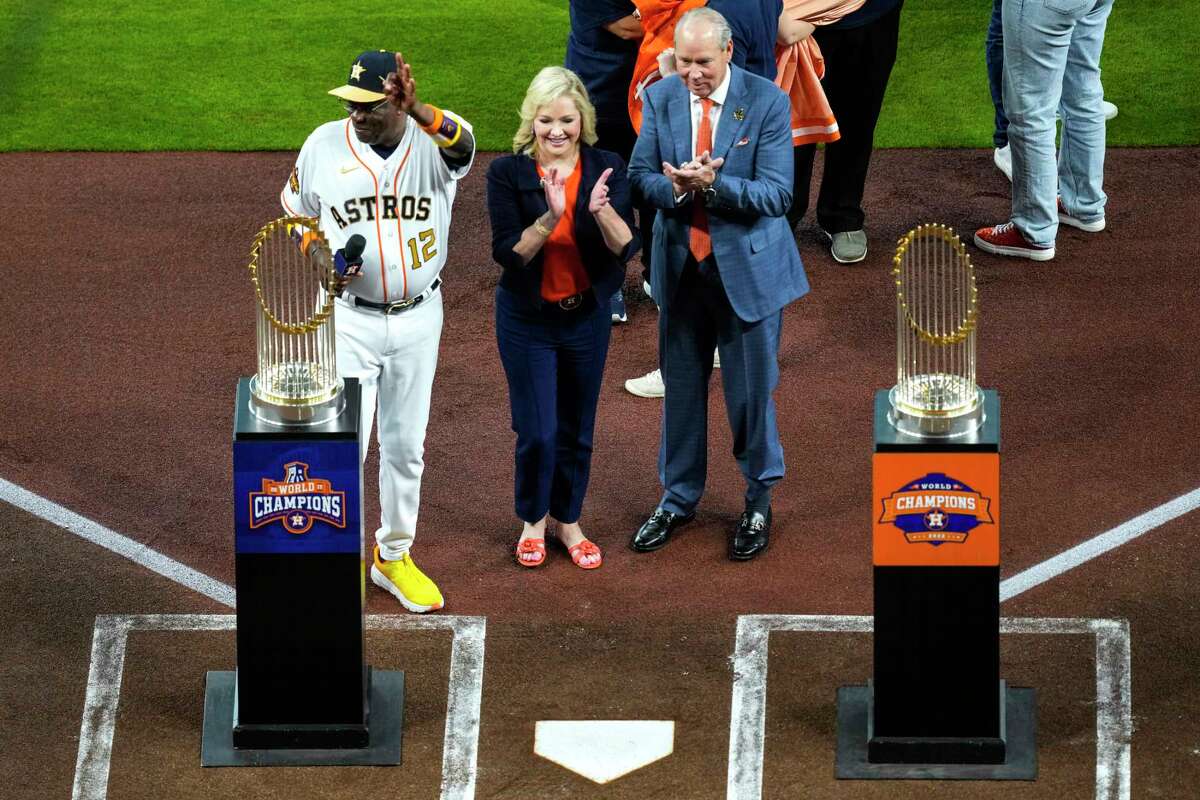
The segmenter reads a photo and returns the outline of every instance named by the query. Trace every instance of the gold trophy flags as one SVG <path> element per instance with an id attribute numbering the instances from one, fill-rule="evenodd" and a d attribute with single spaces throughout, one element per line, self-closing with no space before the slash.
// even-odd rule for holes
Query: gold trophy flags
<path id="1" fill-rule="evenodd" d="M 337 281 L 329 246 L 315 219 L 303 217 L 285 217 L 268 223 L 256 235 L 250 253 L 249 274 L 257 299 L 257 348 L 258 370 L 251 382 L 251 408 L 258 418 L 277 425 L 313 425 L 336 417 L 343 405 L 343 383 L 337 374 L 333 309 L 334 295 L 329 289 Z"/>
<path id="2" fill-rule="evenodd" d="M 978 296 L 972 262 L 957 234 L 942 224 L 924 224 L 900 238 L 892 269 L 896 290 L 897 346 L 897 381 L 889 395 L 891 410 L 888 418 L 899 431 L 914 436 L 940 438 L 963 436 L 976 430 L 983 422 L 982 394 L 976 384 L 976 327 L 979 313 Z"/>

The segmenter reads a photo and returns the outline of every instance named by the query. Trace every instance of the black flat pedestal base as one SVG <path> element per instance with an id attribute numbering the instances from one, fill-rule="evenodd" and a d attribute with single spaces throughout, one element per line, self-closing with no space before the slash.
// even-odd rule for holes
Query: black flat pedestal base
<path id="1" fill-rule="evenodd" d="M 202 742 L 201 763 L 203 767 L 238 766 L 387 766 L 400 764 L 404 692 L 404 672 L 371 669 L 367 747 L 361 748 L 313 749 L 241 749 L 233 747 L 233 721 L 236 672 L 230 671 L 211 671 L 207 672 Z"/>
<path id="2" fill-rule="evenodd" d="M 870 712 L 871 690 L 869 686 L 840 687 L 837 694 L 837 725 L 838 737 L 835 772 L 837 779 L 990 780 L 1035 780 L 1037 775 L 1036 728 L 1036 694 L 1033 688 L 1007 688 L 1005 692 L 1005 759 L 1003 763 L 869 763 L 868 758 L 868 720 Z M 913 739 L 914 750 L 918 752 L 943 745 L 943 750 L 953 752 L 956 744 L 970 744 L 953 740 Z M 888 742 L 890 747 L 902 748 L 900 739 Z"/>

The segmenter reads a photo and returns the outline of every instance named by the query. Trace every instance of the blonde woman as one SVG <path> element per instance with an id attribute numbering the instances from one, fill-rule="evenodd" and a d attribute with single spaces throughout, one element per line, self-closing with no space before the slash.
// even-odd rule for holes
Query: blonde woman
<path id="1" fill-rule="evenodd" d="M 534 77 L 523 100 L 512 155 L 495 159 L 487 173 L 487 198 L 492 230 L 493 259 L 503 268 L 496 292 L 496 327 L 499 350 L 509 386 L 513 428 L 517 435 L 515 462 L 515 512 L 524 525 L 515 552 L 518 563 L 531 568 L 545 563 L 547 521 L 557 521 L 556 534 L 578 567 L 594 570 L 602 564 L 601 550 L 584 535 L 579 521 L 589 476 L 595 415 L 611 327 L 608 299 L 623 283 L 626 263 L 638 247 L 625 162 L 618 155 L 589 146 L 596 141 L 595 112 L 580 78 L 563 67 L 546 67 Z"/>

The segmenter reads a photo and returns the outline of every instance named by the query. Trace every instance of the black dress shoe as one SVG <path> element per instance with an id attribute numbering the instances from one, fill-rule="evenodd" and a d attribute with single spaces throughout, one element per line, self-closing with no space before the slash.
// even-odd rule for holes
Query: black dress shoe
<path id="1" fill-rule="evenodd" d="M 632 549 L 639 552 L 650 552 L 661 548 L 666 544 L 671 534 L 678 528 L 694 519 L 694 513 L 685 515 L 676 514 L 659 507 L 651 515 L 632 537 L 631 544 Z"/>
<path id="2" fill-rule="evenodd" d="M 743 513 L 734 531 L 731 539 L 729 555 L 732 561 L 746 561 L 752 559 L 767 548 L 772 517 L 769 505 L 765 515 L 761 512 L 748 510 Z"/>

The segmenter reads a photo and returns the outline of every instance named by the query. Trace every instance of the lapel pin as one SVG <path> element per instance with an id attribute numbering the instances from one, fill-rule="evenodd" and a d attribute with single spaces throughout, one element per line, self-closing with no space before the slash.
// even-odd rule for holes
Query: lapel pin
<path id="1" fill-rule="evenodd" d="M 735 120 L 740 121 L 744 120 L 745 116 L 745 110 L 743 107 L 739 107 L 734 110 L 733 116 Z"/>

